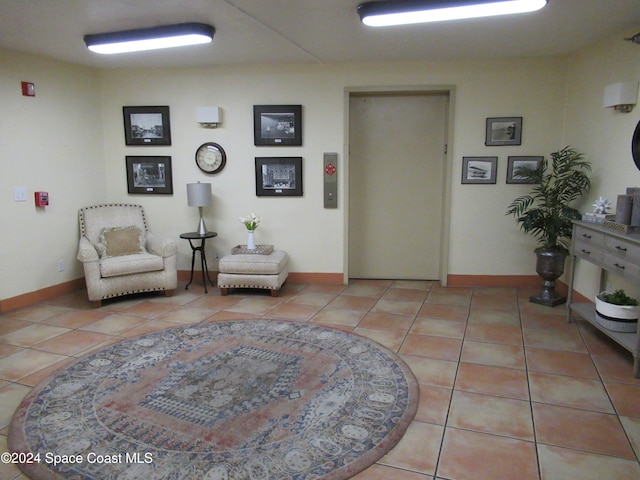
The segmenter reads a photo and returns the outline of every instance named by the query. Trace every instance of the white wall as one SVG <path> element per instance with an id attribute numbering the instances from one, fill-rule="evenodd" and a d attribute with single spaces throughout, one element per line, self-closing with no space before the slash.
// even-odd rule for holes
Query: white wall
<path id="1" fill-rule="evenodd" d="M 615 213 L 616 195 L 625 193 L 626 186 L 640 186 L 640 174 L 633 161 L 631 153 L 631 139 L 636 125 L 640 119 L 640 107 L 636 107 L 631 113 L 620 113 L 602 107 L 603 93 L 607 85 L 624 81 L 640 81 L 640 46 L 623 40 L 638 32 L 637 27 L 618 34 L 589 49 L 572 56 L 568 64 L 568 90 L 566 123 L 563 129 L 565 142 L 586 153 L 593 166 L 591 194 L 582 202 L 584 211 L 591 211 L 593 202 L 600 196 L 608 198 L 614 205 L 611 213 Z M 598 273 L 591 265 L 579 263 L 576 277 L 576 286 L 579 291 L 591 298 L 597 293 Z M 614 288 L 628 288 L 619 278 L 610 277 Z"/>
<path id="2" fill-rule="evenodd" d="M 99 76 L 97 71 L 37 57 L 0 50 L 0 252 L 0 298 L 9 298 L 81 277 L 80 265 L 76 262 L 78 230 L 77 211 L 79 206 L 100 201 L 106 196 L 100 104 Z M 34 206 L 34 191 L 48 191 L 50 196 L 50 206 L 40 210 Z M 36 97 L 22 97 L 20 81 L 35 82 Z M 27 202 L 13 202 L 13 187 L 25 187 L 27 194 Z M 58 259 L 63 259 L 66 271 L 58 272 Z"/>
<path id="3" fill-rule="evenodd" d="M 532 274 L 533 255 L 514 262 L 502 260 L 519 256 L 523 248 L 531 252 L 534 243 L 518 231 L 513 220 L 503 215 L 510 200 L 524 191 L 521 186 L 505 185 L 507 155 L 543 155 L 560 147 L 565 84 L 565 59 L 554 58 L 493 62 L 453 62 L 390 64 L 239 66 L 192 69 L 107 70 L 102 72 L 103 94 L 102 99 L 109 200 L 120 201 L 127 199 L 145 204 L 152 224 L 165 234 L 176 236 L 181 232 L 193 230 L 197 222 L 197 211 L 186 204 L 185 184 L 199 180 L 213 183 L 215 205 L 206 211 L 207 227 L 220 233 L 209 251 L 228 252 L 232 246 L 245 241 L 245 234 L 236 217 L 254 211 L 264 217 L 256 235 L 260 243 L 271 243 L 290 252 L 292 272 L 345 273 L 345 201 L 348 197 L 345 176 L 348 165 L 345 90 L 399 87 L 407 89 L 450 84 L 456 87 L 455 130 L 449 149 L 453 175 L 449 274 Z M 303 104 L 303 147 L 254 147 L 252 134 L 252 105 L 257 104 Z M 302 198 L 256 198 L 253 161 L 255 156 L 303 156 L 304 194 Z M 171 112 L 172 145 L 168 147 L 128 147 L 124 145 L 121 107 L 125 105 L 169 105 Z M 125 155 L 172 155 L 175 196 L 126 195 Z M 522 147 L 484 147 L 486 116 L 524 116 Z M 498 185 L 460 185 L 462 156 L 498 155 Z M 324 210 L 322 196 L 322 152 L 339 152 L 339 209 Z M 195 166 L 193 156 L 198 145 L 211 140 L 224 146 L 228 158 L 226 168 L 216 176 L 205 176 Z M 195 121 L 195 106 L 218 105 L 223 109 L 223 122 L 217 130 L 204 130 Z M 180 245 L 179 269 L 188 269 L 190 256 L 188 245 Z"/>
<path id="4" fill-rule="evenodd" d="M 627 31 L 572 57 L 480 61 L 318 65 L 231 66 L 187 69 L 95 70 L 0 50 L 0 145 L 0 199 L 0 298 L 9 298 L 83 276 L 76 259 L 78 207 L 105 201 L 124 201 L 144 204 L 153 229 L 177 239 L 180 245 L 179 269 L 188 270 L 191 250 L 177 238 L 179 233 L 195 229 L 198 210 L 187 206 L 185 183 L 208 180 L 213 184 L 215 204 L 206 210 L 207 226 L 220 234 L 210 245 L 209 258 L 245 241 L 245 232 L 236 217 L 254 211 L 265 218 L 256 235 L 259 243 L 271 243 L 290 252 L 293 272 L 343 273 L 345 269 L 348 154 L 348 118 L 345 91 L 397 88 L 421 88 L 447 85 L 455 87 L 452 136 L 449 147 L 451 178 L 449 273 L 465 275 L 534 275 L 534 241 L 519 230 L 513 218 L 503 215 L 510 201 L 527 190 L 526 186 L 505 184 L 508 155 L 545 155 L 570 143 L 594 163 L 594 191 L 584 203 L 586 210 L 600 194 L 614 199 L 627 186 L 640 184 L 628 145 L 640 112 L 638 108 L 626 116 L 600 108 L 603 87 L 612 82 L 640 78 L 639 47 L 620 40 L 636 31 Z M 303 147 L 254 147 L 252 133 L 252 105 L 296 103 L 304 105 Z M 302 156 L 304 160 L 304 196 L 300 198 L 256 198 L 253 161 L 255 156 Z M 170 105 L 173 145 L 166 147 L 127 147 L 124 143 L 122 109 L 126 105 Z M 174 196 L 128 195 L 126 188 L 125 155 L 171 155 L 173 160 Z M 485 118 L 512 115 L 524 117 L 522 146 L 485 147 Z M 460 185 L 462 156 L 499 156 L 497 185 Z M 322 200 L 322 152 L 339 152 L 339 209 L 325 211 Z M 206 176 L 195 167 L 194 152 L 205 141 L 219 142 L 227 151 L 228 165 L 218 176 Z M 223 124 L 216 130 L 202 129 L 195 121 L 195 106 L 216 105 L 223 107 Z M 40 212 L 30 200 L 35 190 L 49 191 L 52 205 Z M 585 269 L 579 280 L 578 289 L 589 291 L 597 273 Z M 20 80 L 36 83 L 36 99 L 20 96 Z M 13 203 L 13 186 L 27 187 L 28 202 Z M 57 259 L 65 259 L 66 272 L 57 273 Z"/>

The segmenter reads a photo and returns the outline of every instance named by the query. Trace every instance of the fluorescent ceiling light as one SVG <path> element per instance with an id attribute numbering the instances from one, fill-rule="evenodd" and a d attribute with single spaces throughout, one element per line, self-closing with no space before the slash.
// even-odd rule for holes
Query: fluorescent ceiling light
<path id="1" fill-rule="evenodd" d="M 390 1 L 367 2 L 359 5 L 357 10 L 362 22 L 366 25 L 375 27 L 454 20 L 531 12 L 541 9 L 547 4 L 549 0 L 402 0 Z"/>
<path id="2" fill-rule="evenodd" d="M 208 43 L 212 41 L 215 31 L 214 26 L 198 23 L 183 23 L 149 28 L 97 34 L 85 35 L 84 40 L 87 46 L 91 51 L 102 54 L 111 54 L 150 50 Z"/>

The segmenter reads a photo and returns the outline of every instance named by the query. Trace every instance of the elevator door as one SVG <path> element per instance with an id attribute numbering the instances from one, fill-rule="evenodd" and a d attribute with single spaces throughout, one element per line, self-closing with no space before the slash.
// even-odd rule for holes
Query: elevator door
<path id="1" fill-rule="evenodd" d="M 349 170 L 349 277 L 354 278 L 420 279 L 437 280 L 440 274 L 446 119 L 449 95 L 440 93 L 395 94 L 352 94 L 350 101 L 349 141 L 350 145 Z"/>

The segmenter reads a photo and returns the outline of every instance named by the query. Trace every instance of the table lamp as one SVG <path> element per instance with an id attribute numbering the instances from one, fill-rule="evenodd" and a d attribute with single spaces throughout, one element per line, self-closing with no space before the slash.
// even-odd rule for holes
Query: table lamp
<path id="1" fill-rule="evenodd" d="M 207 231 L 203 216 L 203 207 L 212 205 L 212 189 L 210 183 L 193 183 L 187 184 L 187 189 L 188 205 L 194 207 L 198 207 L 200 216 L 199 224 L 196 232 L 201 235 L 207 233 Z"/>

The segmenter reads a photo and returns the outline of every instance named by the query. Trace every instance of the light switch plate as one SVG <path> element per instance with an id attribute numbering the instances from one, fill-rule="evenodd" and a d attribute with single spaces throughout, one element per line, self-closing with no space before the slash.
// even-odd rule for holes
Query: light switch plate
<path id="1" fill-rule="evenodd" d="M 14 187 L 14 201 L 17 202 L 22 202 L 26 201 L 26 188 L 22 187 Z"/>

